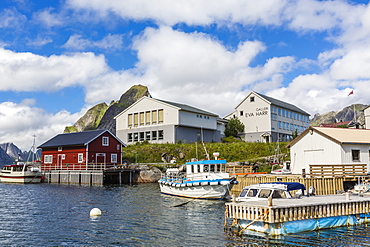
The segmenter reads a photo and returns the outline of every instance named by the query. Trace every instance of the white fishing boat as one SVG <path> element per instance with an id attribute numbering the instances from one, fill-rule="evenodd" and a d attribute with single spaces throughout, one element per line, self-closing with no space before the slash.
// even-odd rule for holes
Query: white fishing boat
<path id="1" fill-rule="evenodd" d="M 35 162 L 30 163 L 24 162 L 26 163 L 18 162 L 17 164 L 9 165 L 5 165 L 2 169 L 0 173 L 0 181 L 4 183 L 40 183 L 43 177 L 39 167 L 36 166 Z"/>
<path id="2" fill-rule="evenodd" d="M 41 171 L 41 161 L 37 159 L 35 148 L 35 141 L 29 153 L 28 161 L 24 162 L 19 161 L 15 164 L 9 165 L 5 165 L 2 169 L 0 173 L 0 181 L 4 183 L 40 183 L 43 178 Z"/>
<path id="3" fill-rule="evenodd" d="M 227 198 L 233 185 L 238 183 L 234 177 L 230 177 L 226 170 L 226 160 L 204 160 L 202 161 L 187 162 L 185 165 L 185 171 L 175 168 L 167 169 L 166 174 L 165 173 L 159 181 L 161 193 L 176 196 L 201 199 L 219 199 L 221 200 Z"/>
<path id="4" fill-rule="evenodd" d="M 237 202 L 242 202 L 255 201 L 266 200 L 270 197 L 273 199 L 282 199 L 299 198 L 305 194 L 305 187 L 303 184 L 295 182 L 274 182 L 272 183 L 265 183 L 255 184 L 248 186 L 244 187 L 240 194 L 236 199 Z M 315 193 L 310 191 L 309 193 Z M 312 188 L 309 189 L 312 190 Z"/>

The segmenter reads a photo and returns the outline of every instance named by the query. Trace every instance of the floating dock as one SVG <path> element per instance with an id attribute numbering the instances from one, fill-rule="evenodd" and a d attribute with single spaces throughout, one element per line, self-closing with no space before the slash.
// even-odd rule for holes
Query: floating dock
<path id="1" fill-rule="evenodd" d="M 236 230 L 241 234 L 248 234 L 248 230 L 267 234 L 268 235 L 284 235 L 307 231 L 343 226 L 355 225 L 370 222 L 370 195 L 357 195 L 345 193 L 341 195 L 312 196 L 308 197 L 305 196 L 299 199 L 276 199 L 270 202 L 270 207 L 267 200 L 261 201 L 239 202 L 232 202 L 226 203 L 225 220 L 225 227 L 229 226 L 227 222 L 233 220 L 230 226 L 232 229 Z"/>

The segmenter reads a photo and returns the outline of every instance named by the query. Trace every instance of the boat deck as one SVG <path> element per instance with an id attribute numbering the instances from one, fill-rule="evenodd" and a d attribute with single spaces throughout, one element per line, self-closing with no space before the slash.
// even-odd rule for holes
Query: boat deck
<path id="1" fill-rule="evenodd" d="M 370 194 L 365 194 L 362 196 L 352 194 L 348 197 L 345 193 L 341 195 L 313 196 L 307 197 L 303 197 L 299 199 L 274 199 L 271 206 L 268 206 L 268 200 L 260 201 L 236 202 L 232 202 L 226 203 L 226 209 L 225 216 L 229 218 L 247 220 L 256 220 L 268 223 L 280 223 L 290 221 L 338 216 L 343 216 L 355 214 L 366 214 L 366 217 L 369 217 L 368 213 L 370 213 Z"/>

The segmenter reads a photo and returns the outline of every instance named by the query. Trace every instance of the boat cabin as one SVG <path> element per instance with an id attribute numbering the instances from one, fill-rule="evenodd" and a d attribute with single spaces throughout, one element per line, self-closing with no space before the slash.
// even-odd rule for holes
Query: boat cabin
<path id="1" fill-rule="evenodd" d="M 266 200 L 268 197 L 272 197 L 274 199 L 283 199 L 298 198 L 303 195 L 304 195 L 305 187 L 303 184 L 292 182 L 291 183 L 287 182 L 277 182 L 275 183 L 264 183 L 247 186 L 243 189 L 236 201 L 242 202 L 243 201 L 251 201 Z"/>
<path id="2" fill-rule="evenodd" d="M 204 160 L 202 161 L 187 162 L 186 165 L 186 177 L 193 180 L 202 179 L 206 179 L 210 178 L 214 179 L 219 178 L 223 179 L 224 178 L 229 178 L 229 174 L 227 173 L 226 172 L 226 165 L 227 161 L 225 160 Z"/>

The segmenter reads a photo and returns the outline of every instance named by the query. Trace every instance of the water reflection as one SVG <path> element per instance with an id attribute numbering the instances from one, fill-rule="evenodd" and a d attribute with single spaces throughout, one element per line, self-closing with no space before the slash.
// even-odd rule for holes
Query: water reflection
<path id="1" fill-rule="evenodd" d="M 193 200 L 164 195 L 160 194 L 158 184 L 147 184 L 131 186 L 108 186 L 96 187 L 74 186 L 47 184 L 24 185 L 0 184 L 0 191 L 2 195 L 0 202 L 0 245 L 5 246 L 116 246 L 265 246 L 364 246 L 369 245 L 369 229 L 367 225 L 337 228 L 323 231 L 304 233 L 274 238 L 256 234 L 245 236 L 240 236 L 224 231 L 224 201 Z M 103 212 L 101 216 L 92 218 L 89 214 L 91 209 L 97 207 Z M 185 206 L 173 207 L 186 202 Z"/>

